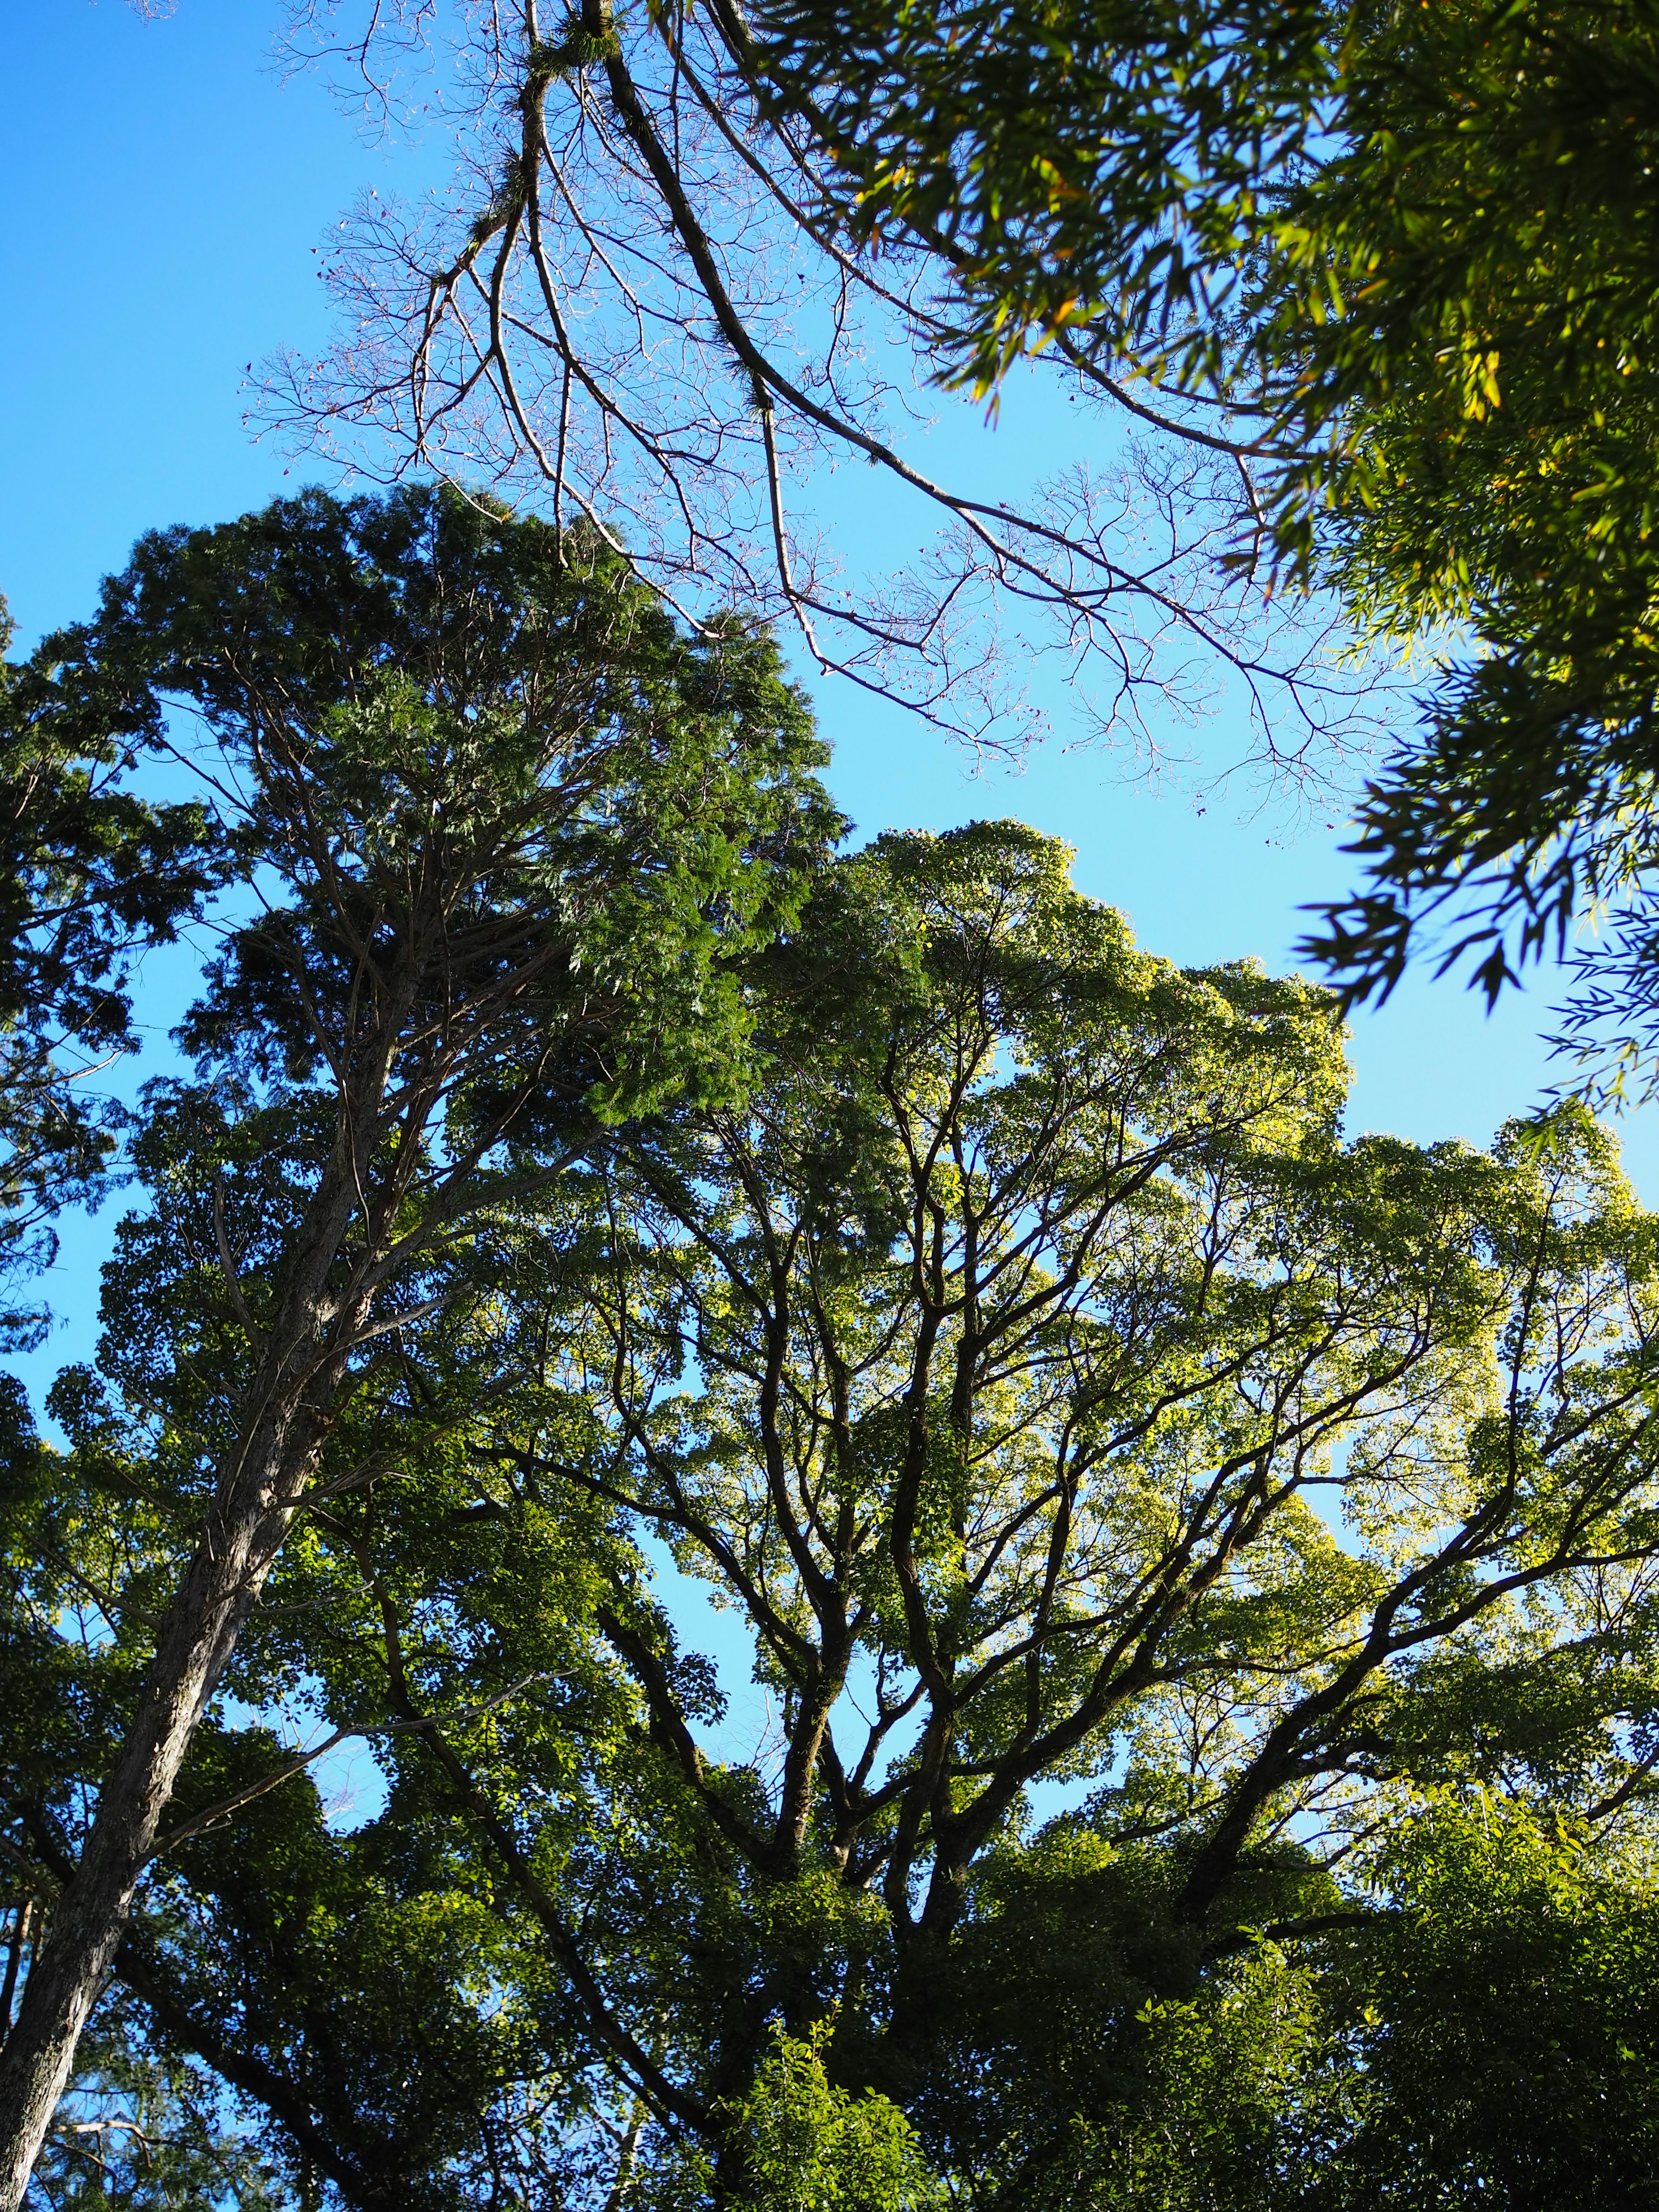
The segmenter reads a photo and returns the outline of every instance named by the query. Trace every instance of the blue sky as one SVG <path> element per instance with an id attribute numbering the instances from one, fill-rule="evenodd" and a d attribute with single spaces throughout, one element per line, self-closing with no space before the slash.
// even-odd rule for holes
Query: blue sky
<path id="1" fill-rule="evenodd" d="M 142 528 L 228 517 L 316 473 L 243 428 L 246 369 L 279 345 L 318 346 L 326 325 L 317 250 L 360 191 L 436 173 L 441 145 L 389 149 L 368 143 L 313 80 L 283 82 L 268 51 L 276 9 L 264 0 L 181 0 L 172 16 L 146 23 L 115 0 L 9 0 L 0 19 L 0 187 L 6 199 L 10 320 L 0 356 L 0 577 L 26 645 L 44 629 L 88 610 L 100 574 L 119 565 Z M 1188 963 L 1255 955 L 1274 969 L 1289 965 L 1307 903 L 1341 893 L 1348 874 L 1326 811 L 1298 834 L 1228 804 L 1124 785 L 1109 756 L 1052 744 L 1029 755 L 1019 774 L 982 774 L 922 726 L 839 683 L 816 686 L 823 726 L 836 748 L 831 784 L 864 835 L 890 825 L 941 827 L 976 816 L 1015 814 L 1073 843 L 1080 885 L 1126 909 L 1147 947 Z M 1485 1142 L 1503 1116 L 1535 1102 L 1547 1071 L 1534 1031 L 1548 995 L 1509 1005 L 1492 1019 L 1458 986 L 1413 981 L 1384 1012 L 1358 1023 L 1353 1124 L 1425 1139 L 1455 1134 Z M 107 1218 L 70 1226 L 49 1291 L 63 1325 L 26 1373 L 37 1393 L 61 1359 L 90 1351 Z M 159 1054 L 189 984 L 187 959 L 157 962 L 141 1010 Z M 1659 1132 L 1650 1114 L 1624 1126 L 1628 1162 L 1649 1201 L 1659 1200 Z M 1024 469 L 1022 409 L 1009 407 L 992 464 Z M 958 418 L 946 430 L 958 453 L 969 432 Z"/>

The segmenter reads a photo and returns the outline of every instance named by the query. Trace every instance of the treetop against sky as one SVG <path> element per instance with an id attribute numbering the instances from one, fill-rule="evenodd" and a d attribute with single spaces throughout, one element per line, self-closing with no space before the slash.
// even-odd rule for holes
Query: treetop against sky
<path id="1" fill-rule="evenodd" d="M 1639 1079 L 1653 1016 L 1650 335 L 1659 1 L 1409 12 L 1320 0 L 915 0 L 646 8 L 314 0 L 241 10 L 21 2 L 0 33 L 0 161 L 26 343 L 5 354 L 3 1024 L 0 1504 L 0 2209 L 537 2212 L 1361 2212 L 1448 2203 L 1654 2204 L 1654 1814 L 1659 1798 L 1659 1218 L 1642 1206 L 1655 1105 L 1626 1115 L 1634 1180 L 1582 1097 L 1540 1108 L 1553 926 L 1614 910 L 1583 1007 Z M 1420 957 L 1436 926 L 1504 986 L 1495 1015 Z M 1360 1006 L 1347 1036 L 1304 941 L 1311 909 Z"/>

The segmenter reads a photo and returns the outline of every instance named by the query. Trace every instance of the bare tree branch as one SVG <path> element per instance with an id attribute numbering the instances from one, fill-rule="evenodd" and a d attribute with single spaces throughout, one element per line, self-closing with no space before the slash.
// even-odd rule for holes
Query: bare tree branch
<path id="1" fill-rule="evenodd" d="M 1246 711 L 1249 763 L 1291 784 L 1335 775 L 1388 714 L 1376 670 L 1346 665 L 1327 609 L 1293 596 L 1270 599 L 1249 556 L 1261 522 L 1246 464 L 1261 436 L 1161 393 L 1157 406 L 1075 340 L 1057 346 L 1033 374 L 1081 405 L 1079 458 L 1007 502 L 927 474 L 909 454 L 939 397 L 932 382 L 950 243 L 928 235 L 888 241 L 879 259 L 852 242 L 845 185 L 805 116 L 774 110 L 738 14 L 719 4 L 614 16 L 608 0 L 591 0 L 556 30 L 532 0 L 485 12 L 346 0 L 294 9 L 290 49 L 328 69 L 346 95 L 389 116 L 397 73 L 416 62 L 428 69 L 458 143 L 458 179 L 447 206 L 416 213 L 372 197 L 345 223 L 323 270 L 340 309 L 340 336 L 325 360 L 271 365 L 262 418 L 370 470 L 432 469 L 585 516 L 690 616 L 733 603 L 797 626 L 814 660 L 977 746 L 1015 746 L 1043 726 L 1029 684 L 1036 653 L 1061 656 L 1085 727 L 1157 763 L 1170 758 L 1165 726 L 1231 700 Z M 873 470 L 884 551 L 874 565 L 803 522 L 822 506 L 827 471 L 850 461 Z M 915 535 L 915 556 L 888 567 L 893 532 Z"/>

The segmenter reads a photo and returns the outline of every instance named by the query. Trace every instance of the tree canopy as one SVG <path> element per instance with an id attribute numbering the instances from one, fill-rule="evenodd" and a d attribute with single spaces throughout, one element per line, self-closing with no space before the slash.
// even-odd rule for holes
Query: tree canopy
<path id="1" fill-rule="evenodd" d="M 1332 2212 L 1655 2203 L 1654 1812 L 1659 1802 L 1659 1237 L 1583 1097 L 1506 1124 L 1490 1151 L 1347 1133 L 1340 1008 L 1390 988 L 1425 941 L 1495 994 L 1598 902 L 1609 920 L 1565 1024 L 1591 1100 L 1647 1080 L 1655 1041 L 1650 372 L 1655 2 L 1401 9 L 1263 0 L 925 0 L 543 15 L 524 1 L 462 16 L 449 98 L 472 168 L 447 211 L 366 210 L 328 272 L 354 319 L 323 377 L 291 366 L 280 405 L 319 437 L 374 422 L 414 461 L 534 491 L 539 519 L 454 485 L 289 500 L 218 528 L 149 535 L 99 605 L 0 679 L 0 1261 L 21 1273 L 122 1139 L 137 1201 L 116 1231 L 95 1358 L 58 1375 L 43 1438 L 18 1390 L 0 1395 L 0 2204 L 720 2212 Z M 1182 971 L 1072 885 L 1066 848 L 1012 822 L 844 847 L 817 738 L 766 618 L 793 617 L 817 660 L 981 738 L 1011 704 L 996 606 L 1037 609 L 1112 671 L 1107 721 L 1135 720 L 1194 646 L 1233 671 L 1281 763 L 1345 726 L 1327 668 L 1285 621 L 1326 593 L 1358 641 L 1441 653 L 1421 731 L 1376 769 L 1358 806 L 1364 882 L 1310 940 L 1335 991 L 1240 963 Z M 869 335 L 983 401 L 1036 360 L 1140 441 L 1012 503 L 925 477 L 889 418 L 908 394 Z M 945 535 L 898 579 L 840 580 L 796 520 L 804 472 L 855 455 L 915 496 Z M 98 1103 L 97 1065 L 130 1045 L 132 961 L 190 923 L 213 939 L 171 1069 L 128 1112 Z M 437 52 L 425 4 L 301 23 L 384 102 L 391 63 Z M 374 1778 L 354 1814 L 328 1794 L 343 1746 Z"/>
<path id="2" fill-rule="evenodd" d="M 0 659 L 0 1297 L 18 1294 L 22 1281 L 52 1255 L 52 1219 L 69 1198 L 96 1201 L 119 1118 L 98 1077 L 109 1062 L 133 1048 L 129 969 L 136 953 L 173 939 L 180 923 L 196 912 L 219 872 L 208 818 L 198 804 L 152 805 L 134 788 L 132 735 L 106 699 L 89 700 L 65 690 L 50 644 L 20 665 Z M 40 1310 L 0 1304 L 0 1340 L 11 1346 L 39 1338 L 46 1320 Z M 12 624 L 0 600 L 0 655 L 11 642 Z"/>
<path id="3" fill-rule="evenodd" d="M 564 1121 L 530 1125 L 508 1174 L 428 1249 L 313 1445 L 307 1486 L 189 1744 L 113 1971 L 157 2057 L 238 2104 L 260 2148 L 245 2185 L 365 2207 L 549 2203 L 918 2209 L 963 2193 L 985 2205 L 1362 2205 L 1521 2183 L 1586 2209 L 1652 2172 L 1638 2066 L 1653 2035 L 1638 1955 L 1648 1916 L 1659 1456 L 1655 1231 L 1582 1109 L 1514 1126 L 1493 1152 L 1342 1135 L 1346 1071 L 1327 996 L 1247 964 L 1187 974 L 1137 949 L 1121 917 L 1072 890 L 1064 849 L 1012 823 L 817 859 L 776 933 L 732 948 L 745 1079 L 646 1094 L 574 1154 Z M 152 1197 L 123 1225 L 95 1368 L 66 1372 L 52 1401 L 70 1449 L 13 1443 L 7 1835 L 38 1896 L 70 1875 L 194 1531 L 317 1158 L 317 1079 L 246 963 L 225 969 L 205 1003 L 234 1007 L 245 1104 L 177 1083 L 153 1090 L 135 1157 Z M 730 1625 L 768 1718 L 741 1735 L 675 1591 L 703 1584 Z M 312 1753 L 349 1736 L 374 1745 L 385 1804 L 343 1832 L 328 1822 Z M 1559 2002 L 1472 2074 L 1446 2044 L 1539 1971 Z M 1590 2158 L 1547 2118 L 1589 2096 L 1612 2118 Z"/>

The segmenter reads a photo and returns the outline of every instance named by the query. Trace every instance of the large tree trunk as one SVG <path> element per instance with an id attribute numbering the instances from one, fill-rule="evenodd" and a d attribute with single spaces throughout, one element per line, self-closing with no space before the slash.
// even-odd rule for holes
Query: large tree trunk
<path id="1" fill-rule="evenodd" d="M 339 1192 L 324 1190 L 313 1202 L 301 1238 L 311 1248 L 280 1313 L 246 1400 L 249 1415 L 226 1462 L 185 1576 L 164 1622 L 127 1739 L 100 1794 L 97 1813 L 74 1875 L 51 1911 L 47 1933 L 33 1961 L 16 2021 L 0 2053 L 0 2212 L 18 2212 L 35 2160 L 70 2077 L 79 2036 L 125 1935 L 135 1887 L 155 1846 L 161 1820 L 191 1739 L 230 1658 L 241 1627 L 276 1556 L 315 1462 L 319 1420 L 343 1362 L 325 1340 L 349 1344 L 353 1329 L 321 1289 L 350 1212 Z"/>
<path id="2" fill-rule="evenodd" d="M 79 2035 L 122 1942 L 137 1881 L 152 1853 L 162 1817 L 191 1740 L 234 1646 L 237 1634 L 279 1545 L 291 1508 L 210 1516 L 148 1674 L 131 1731 L 100 1793 L 96 1817 L 76 1874 L 51 1911 L 48 1935 L 32 1965 L 17 2019 L 0 2055 L 0 2212 L 15 2212 L 71 2069 Z"/>

